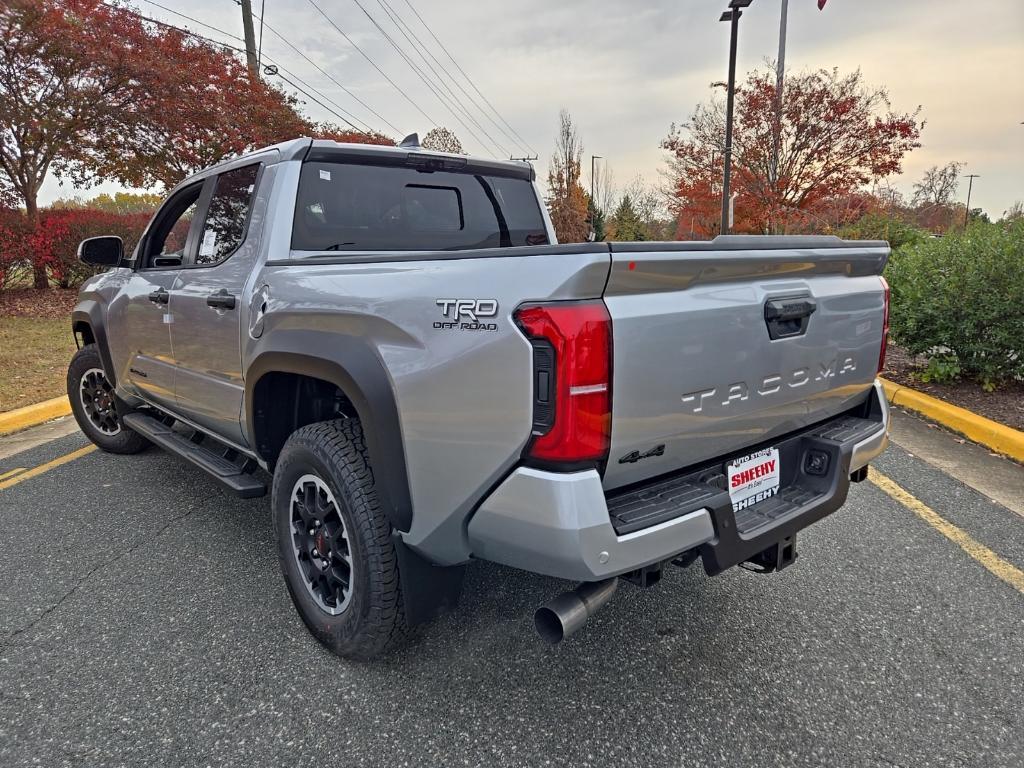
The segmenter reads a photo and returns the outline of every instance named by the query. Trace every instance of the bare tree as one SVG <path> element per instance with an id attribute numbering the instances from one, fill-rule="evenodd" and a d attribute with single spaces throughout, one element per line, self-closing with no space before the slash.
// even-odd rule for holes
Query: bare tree
<path id="1" fill-rule="evenodd" d="M 615 207 L 617 199 L 617 191 L 615 185 L 614 173 L 609 163 L 605 162 L 596 165 L 594 183 L 594 204 L 597 209 L 607 215 Z"/>
<path id="2" fill-rule="evenodd" d="M 890 212 L 902 210 L 906 208 L 906 203 L 903 195 L 899 190 L 892 186 L 888 179 L 879 179 L 872 185 L 871 194 L 874 197 Z"/>
<path id="3" fill-rule="evenodd" d="M 450 129 L 443 127 L 435 127 L 426 133 L 421 142 L 423 148 L 437 151 L 460 154 L 466 154 L 460 141 L 456 135 Z"/>
<path id="4" fill-rule="evenodd" d="M 953 161 L 942 167 L 934 166 L 926 170 L 921 180 L 915 183 L 912 203 L 915 207 L 938 206 L 945 206 L 952 203 L 959 187 L 960 173 L 963 167 L 963 163 Z"/>

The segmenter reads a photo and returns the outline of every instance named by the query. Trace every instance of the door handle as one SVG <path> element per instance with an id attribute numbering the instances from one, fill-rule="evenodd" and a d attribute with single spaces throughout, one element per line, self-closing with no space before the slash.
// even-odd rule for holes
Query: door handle
<path id="1" fill-rule="evenodd" d="M 150 292 L 148 295 L 149 300 L 154 303 L 160 305 L 167 305 L 169 301 L 169 292 L 163 288 Z"/>
<path id="2" fill-rule="evenodd" d="M 765 304 L 764 315 L 771 340 L 803 335 L 807 329 L 810 317 L 817 309 L 817 302 L 809 297 L 797 297 L 795 298 L 770 300 Z"/>
<path id="3" fill-rule="evenodd" d="M 221 289 L 207 297 L 207 305 L 214 308 L 221 309 L 234 309 L 236 305 L 236 296 L 229 294 L 225 289 Z"/>

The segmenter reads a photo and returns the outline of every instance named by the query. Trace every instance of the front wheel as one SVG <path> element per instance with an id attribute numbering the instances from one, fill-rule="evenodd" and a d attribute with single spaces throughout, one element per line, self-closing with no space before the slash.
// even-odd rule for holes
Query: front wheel
<path id="1" fill-rule="evenodd" d="M 275 468 L 272 496 L 273 525 L 281 568 L 293 603 L 312 634 L 337 655 L 358 659 L 371 659 L 403 643 L 408 636 L 396 551 L 391 538 L 392 528 L 378 501 L 361 426 L 357 419 L 342 419 L 309 425 L 294 432 L 285 444 Z"/>
<path id="2" fill-rule="evenodd" d="M 106 376 L 96 345 L 90 344 L 80 349 L 71 360 L 67 376 L 67 392 L 73 414 L 82 432 L 95 444 L 104 451 L 121 454 L 133 454 L 142 450 L 149 444 L 143 437 L 123 425 L 118 414 L 112 386 Z"/>

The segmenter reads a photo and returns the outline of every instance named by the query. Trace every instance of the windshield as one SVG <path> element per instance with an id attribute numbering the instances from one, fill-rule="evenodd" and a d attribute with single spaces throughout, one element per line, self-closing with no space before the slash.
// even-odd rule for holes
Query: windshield
<path id="1" fill-rule="evenodd" d="M 304 162 L 299 183 L 291 249 L 309 251 L 398 251 L 451 250 L 548 244 L 548 239 L 541 211 L 532 183 L 524 179 L 465 172 L 419 170 L 415 168 L 331 162 Z"/>

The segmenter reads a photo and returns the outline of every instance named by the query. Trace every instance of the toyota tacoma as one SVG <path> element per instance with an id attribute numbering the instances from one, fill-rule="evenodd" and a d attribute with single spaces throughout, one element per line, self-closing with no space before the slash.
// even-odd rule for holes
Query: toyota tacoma
<path id="1" fill-rule="evenodd" d="M 411 137 L 395 148 L 299 139 L 236 158 L 189 177 L 169 193 L 130 255 L 117 237 L 90 238 L 79 246 L 81 260 L 108 269 L 85 282 L 71 321 L 80 348 L 70 364 L 66 385 L 75 416 L 87 437 L 107 452 L 130 454 L 154 444 L 194 464 L 241 498 L 268 493 L 281 570 L 297 611 L 316 638 L 343 657 L 371 658 L 402 642 L 411 629 L 457 604 L 467 563 L 481 559 L 582 584 L 537 609 L 536 628 L 551 643 L 571 634 L 626 581 L 646 588 L 658 582 L 664 568 L 700 562 L 710 576 L 737 565 L 768 573 L 793 564 L 799 531 L 837 510 L 887 442 L 888 407 L 876 377 L 885 357 L 888 319 L 887 244 L 816 236 L 723 236 L 707 242 L 557 244 L 530 165 L 426 151 Z"/>

